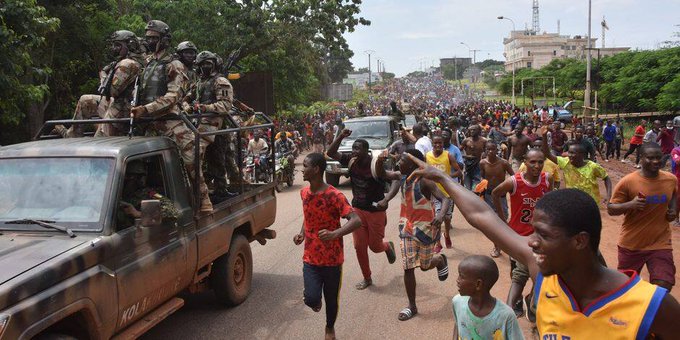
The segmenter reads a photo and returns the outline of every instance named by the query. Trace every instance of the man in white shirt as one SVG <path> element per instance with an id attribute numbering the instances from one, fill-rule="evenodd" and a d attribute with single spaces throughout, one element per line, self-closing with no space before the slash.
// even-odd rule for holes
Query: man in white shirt
<path id="1" fill-rule="evenodd" d="M 658 144 L 657 139 L 660 130 L 661 124 L 662 123 L 658 120 L 653 121 L 653 125 L 652 129 L 648 131 L 645 135 L 643 139 L 643 144 L 650 143 L 654 143 Z"/>
<path id="2" fill-rule="evenodd" d="M 249 154 L 256 155 L 260 155 L 264 150 L 265 152 L 268 150 L 268 146 L 266 142 L 263 138 L 261 138 L 262 133 L 259 131 L 255 131 L 254 134 L 254 138 L 248 142 L 247 153 Z"/>
<path id="3" fill-rule="evenodd" d="M 413 134 L 416 139 L 415 148 L 420 151 L 424 155 L 433 150 L 432 141 L 427 135 L 427 129 L 423 123 L 416 123 L 413 127 Z"/>

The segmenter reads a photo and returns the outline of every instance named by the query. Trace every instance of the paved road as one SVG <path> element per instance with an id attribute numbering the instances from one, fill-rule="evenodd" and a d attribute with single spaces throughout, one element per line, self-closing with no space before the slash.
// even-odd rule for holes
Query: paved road
<path id="1" fill-rule="evenodd" d="M 146 339 L 322 339 L 325 320 L 324 312 L 314 313 L 302 303 L 302 246 L 294 246 L 292 236 L 299 231 L 302 221 L 302 211 L 299 191 L 303 184 L 299 171 L 294 185 L 278 195 L 278 205 L 275 229 L 279 235 L 265 246 L 253 242 L 254 274 L 252 291 L 248 300 L 236 308 L 225 308 L 216 303 L 211 292 L 194 295 L 185 295 L 186 305 L 145 335 Z M 397 320 L 397 314 L 407 303 L 403 286 L 400 257 L 395 264 L 389 265 L 384 254 L 370 254 L 374 285 L 363 291 L 357 291 L 353 285 L 362 279 L 354 251 L 351 235 L 345 237 L 345 262 L 343 270 L 343 285 L 340 298 L 340 313 L 336 326 L 336 335 L 342 339 L 411 338 L 450 339 L 453 325 L 450 300 L 457 292 L 455 281 L 457 274 L 457 264 L 464 257 L 471 254 L 488 254 L 492 245 L 482 234 L 468 225 L 457 210 L 454 215 L 453 249 L 444 250 L 451 267 L 451 276 L 443 283 L 437 280 L 435 272 L 416 272 L 419 314 L 412 320 L 402 322 Z M 605 212 L 602 251 L 609 264 L 616 264 L 615 245 L 620 218 L 610 218 Z M 504 301 L 509 287 L 509 263 L 507 254 L 496 260 L 502 277 L 491 292 Z M 398 196 L 389 206 L 386 238 L 398 244 L 397 222 L 399 213 Z M 351 200 L 351 193 L 348 182 L 342 182 L 340 188 Z M 520 324 L 530 340 L 530 329 L 527 320 L 521 319 Z M 680 241 L 679 233 L 674 230 L 674 244 Z M 673 293 L 677 297 L 677 288 Z"/>

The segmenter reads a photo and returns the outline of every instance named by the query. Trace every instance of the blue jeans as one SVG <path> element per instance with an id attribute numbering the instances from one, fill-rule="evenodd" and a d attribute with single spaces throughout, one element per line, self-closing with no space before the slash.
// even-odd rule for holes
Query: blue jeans
<path id="1" fill-rule="evenodd" d="M 466 159 L 465 168 L 465 172 L 464 176 L 463 185 L 469 190 L 474 190 L 475 186 L 480 183 L 481 179 L 481 170 L 478 161 L 474 165 L 470 165 Z"/>

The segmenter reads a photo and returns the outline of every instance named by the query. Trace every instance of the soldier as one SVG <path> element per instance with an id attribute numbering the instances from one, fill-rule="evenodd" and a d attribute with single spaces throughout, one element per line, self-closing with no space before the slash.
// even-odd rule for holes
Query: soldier
<path id="1" fill-rule="evenodd" d="M 102 118 L 120 118 L 126 116 L 130 109 L 130 103 L 132 99 L 135 79 L 143 67 L 142 63 L 141 50 L 138 40 L 134 33 L 126 30 L 120 30 L 114 32 L 109 39 L 111 43 L 111 53 L 116 60 L 102 69 L 99 73 L 100 80 L 99 95 L 90 94 L 81 96 L 77 104 L 73 119 L 77 120 L 88 119 L 96 115 Z M 83 136 L 82 125 L 75 125 L 68 129 L 59 124 L 55 129 L 63 138 L 78 137 Z M 99 126 L 96 135 L 118 135 L 118 129 L 110 124 L 105 126 Z"/>
<path id="2" fill-rule="evenodd" d="M 194 43 L 190 41 L 185 41 L 178 44 L 176 48 L 177 59 L 183 63 L 186 68 L 186 73 L 189 80 L 188 84 L 190 86 L 196 83 L 199 79 L 198 74 L 194 68 L 194 66 L 197 56 L 198 50 Z"/>
<path id="3" fill-rule="evenodd" d="M 146 67 L 140 78 L 139 105 L 132 108 L 130 113 L 134 117 L 147 116 L 172 118 L 179 113 L 178 105 L 183 97 L 183 89 L 187 81 L 186 68 L 179 60 L 174 60 L 168 49 L 171 37 L 169 25 L 159 20 L 150 20 L 146 26 L 145 39 L 149 54 Z M 203 178 L 201 169 L 197 166 L 194 151 L 194 135 L 182 120 L 157 120 L 151 124 L 148 134 L 165 136 L 175 141 L 179 148 L 186 170 L 192 181 L 197 179 L 200 195 L 200 206 L 199 211 L 203 213 L 212 213 L 212 206 L 208 194 L 208 190 Z"/>
<path id="4" fill-rule="evenodd" d="M 217 73 L 219 64 L 217 55 L 209 51 L 203 51 L 197 55 L 196 62 L 198 67 L 200 79 L 192 86 L 190 91 L 184 99 L 183 105 L 184 111 L 197 111 L 201 113 L 213 113 L 222 114 L 229 113 L 233 105 L 233 88 L 227 79 Z M 206 174 L 206 183 L 213 182 L 215 196 L 223 197 L 232 195 L 227 191 L 226 172 L 226 163 L 233 163 L 233 158 L 227 161 L 225 155 L 228 142 L 226 135 L 216 135 L 201 138 L 201 155 L 205 152 L 207 169 Z M 212 117 L 210 118 L 202 118 L 198 129 L 202 132 L 216 131 L 222 127 L 224 117 Z M 233 183 L 238 180 L 238 170 L 236 170 L 236 177 L 229 180 Z"/>
<path id="5" fill-rule="evenodd" d="M 134 225 L 134 220 L 141 217 L 141 201 L 146 200 L 159 200 L 161 203 L 161 215 L 163 219 L 174 220 L 179 217 L 179 212 L 172 201 L 169 198 L 165 197 L 160 189 L 148 187 L 146 181 L 147 171 L 146 166 L 141 160 L 136 160 L 129 163 L 126 170 L 122 196 L 119 206 L 119 210 L 117 216 L 118 230 Z"/>
<path id="6" fill-rule="evenodd" d="M 117 62 L 108 75 L 107 80 L 103 86 L 101 94 L 107 99 L 112 98 L 112 102 L 108 107 L 104 116 L 105 119 L 118 118 L 128 118 L 134 96 L 135 84 L 143 68 L 143 61 L 138 40 L 134 33 L 126 30 L 120 30 L 113 33 L 110 40 L 112 41 L 112 53 L 117 57 Z M 98 128 L 95 136 L 118 136 L 124 134 L 125 127 L 118 124 L 101 124 Z"/>

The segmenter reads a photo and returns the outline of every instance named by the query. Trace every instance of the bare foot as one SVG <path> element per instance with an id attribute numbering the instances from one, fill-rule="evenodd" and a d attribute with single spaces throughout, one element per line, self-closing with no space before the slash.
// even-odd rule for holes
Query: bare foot
<path id="1" fill-rule="evenodd" d="M 325 340 L 336 340 L 336 338 L 334 328 L 330 328 L 326 327 L 325 330 Z"/>

